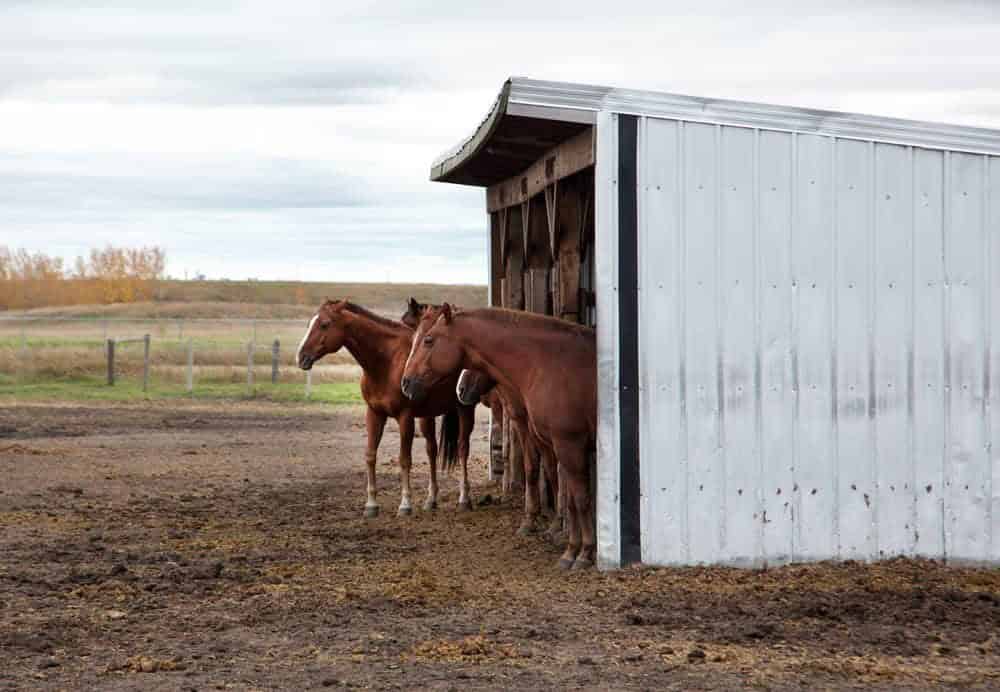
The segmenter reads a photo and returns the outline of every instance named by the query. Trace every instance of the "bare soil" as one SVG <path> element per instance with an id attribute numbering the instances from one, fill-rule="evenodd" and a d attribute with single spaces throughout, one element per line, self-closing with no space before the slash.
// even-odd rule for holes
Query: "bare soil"
<path id="1" fill-rule="evenodd" d="M 454 479 L 445 479 L 445 503 L 435 512 L 397 518 L 396 431 L 387 431 L 379 466 L 382 515 L 364 520 L 363 416 L 359 410 L 253 403 L 203 405 L 173 402 L 133 405 L 5 405 L 0 416 L 0 689 L 299 689 L 338 688 L 685 689 L 1000 686 L 1000 570 L 949 567 L 929 561 L 800 565 L 762 571 L 712 568 L 649 569 L 563 574 L 554 569 L 559 550 L 540 537 L 515 538 L 519 507 L 495 501 L 497 490 L 484 479 L 485 427 L 478 428 L 474 441 L 476 510 L 455 512 Z M 416 483 L 423 489 L 427 465 L 418 439 Z"/>

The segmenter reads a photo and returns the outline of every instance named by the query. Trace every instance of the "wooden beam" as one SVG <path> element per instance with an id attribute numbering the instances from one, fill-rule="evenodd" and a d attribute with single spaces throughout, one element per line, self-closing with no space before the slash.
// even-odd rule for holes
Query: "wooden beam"
<path id="1" fill-rule="evenodd" d="M 556 181 L 578 172 L 594 164 L 594 128 L 589 128 L 547 151 L 533 163 L 522 173 L 490 186 L 487 191 L 487 208 L 490 212 L 523 203 Z"/>

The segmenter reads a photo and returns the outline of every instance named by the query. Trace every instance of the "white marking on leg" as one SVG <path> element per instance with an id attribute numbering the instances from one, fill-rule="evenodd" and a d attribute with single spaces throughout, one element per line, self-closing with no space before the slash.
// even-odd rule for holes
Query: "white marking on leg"
<path id="1" fill-rule="evenodd" d="M 301 351 L 307 340 L 319 316 L 318 313 L 312 317 L 310 321 L 305 334 L 299 344 L 296 351 L 296 357 L 295 361 L 297 365 L 300 361 Z"/>

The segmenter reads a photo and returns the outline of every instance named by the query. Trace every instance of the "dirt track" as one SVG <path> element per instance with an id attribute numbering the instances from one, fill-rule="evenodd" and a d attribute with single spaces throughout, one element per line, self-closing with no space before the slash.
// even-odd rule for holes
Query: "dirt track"
<path id="1" fill-rule="evenodd" d="M 949 569 L 931 562 L 795 566 L 761 572 L 720 569 L 634 569 L 612 574 L 560 574 L 553 568 L 559 551 L 539 538 L 514 538 L 518 515 L 509 505 L 483 504 L 470 514 L 455 513 L 452 480 L 442 510 L 396 518 L 395 431 L 387 431 L 380 466 L 382 517 L 362 520 L 364 435 L 361 412 L 252 403 L 217 406 L 171 403 L 130 406 L 0 406 L 0 689 L 308 689 L 324 687 L 425 688 L 629 688 L 838 687 L 956 685 L 1000 686 L 1000 570 Z M 415 480 L 422 491 L 427 472 L 419 439 Z M 478 472 L 486 446 L 482 427 L 473 442 Z M 476 498 L 496 492 L 477 475 Z"/>

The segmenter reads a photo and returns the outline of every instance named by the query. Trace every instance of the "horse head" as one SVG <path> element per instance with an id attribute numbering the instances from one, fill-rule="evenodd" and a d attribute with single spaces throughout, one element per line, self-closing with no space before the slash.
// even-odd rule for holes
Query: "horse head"
<path id="1" fill-rule="evenodd" d="M 296 361 L 301 370 L 310 370 L 316 361 L 328 354 L 337 352 L 344 344 L 346 337 L 344 308 L 346 301 L 327 300 L 320 307 L 317 313 L 311 318 L 305 334 L 298 347 L 296 355 Z"/>
<path id="2" fill-rule="evenodd" d="M 410 353 L 405 366 L 401 383 L 401 388 L 405 396 L 414 401 L 419 401 L 425 397 L 428 391 L 443 379 L 459 371 L 464 357 L 462 348 L 451 335 L 451 331 L 454 317 L 450 304 L 445 303 L 439 307 L 430 307 L 425 309 L 415 332 Z"/>
<path id="3" fill-rule="evenodd" d="M 407 304 L 407 311 L 401 316 L 400 321 L 412 329 L 417 328 L 426 309 L 440 307 L 434 305 L 418 302 L 415 298 L 410 297 Z"/>
<path id="4" fill-rule="evenodd" d="M 459 402 L 464 405 L 473 405 L 479 402 L 495 385 L 495 381 L 486 374 L 477 370 L 464 369 L 461 373 L 456 386 L 456 395 Z"/>

